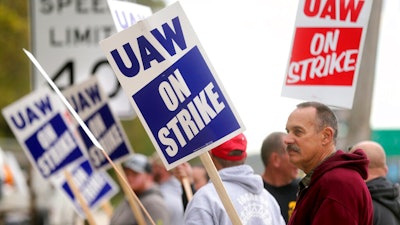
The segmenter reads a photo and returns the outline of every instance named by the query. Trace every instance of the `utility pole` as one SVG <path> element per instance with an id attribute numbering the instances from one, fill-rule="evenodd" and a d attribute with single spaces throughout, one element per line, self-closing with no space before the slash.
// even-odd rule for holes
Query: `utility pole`
<path id="1" fill-rule="evenodd" d="M 347 121 L 347 135 L 343 138 L 344 146 L 349 146 L 354 144 L 359 141 L 371 138 L 371 133 L 370 120 L 372 100 L 373 91 L 375 75 L 375 70 L 377 47 L 378 43 L 382 4 L 383 0 L 373 0 L 372 8 L 367 30 L 363 53 L 361 61 L 359 75 L 353 103 L 353 108 L 348 111 L 348 115 L 345 116 Z"/>

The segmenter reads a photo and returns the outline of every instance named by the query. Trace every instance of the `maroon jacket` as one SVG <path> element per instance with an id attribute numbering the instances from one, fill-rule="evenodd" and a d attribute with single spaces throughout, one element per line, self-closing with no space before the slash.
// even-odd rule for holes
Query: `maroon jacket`
<path id="1" fill-rule="evenodd" d="M 363 179 L 366 179 L 368 174 L 367 169 L 369 161 L 362 150 L 358 150 L 351 154 L 338 150 L 334 155 L 325 161 L 315 169 L 311 177 L 311 181 L 308 187 L 304 188 L 299 194 L 296 206 L 288 224 L 289 225 L 373 225 L 373 207 L 370 193 Z"/>

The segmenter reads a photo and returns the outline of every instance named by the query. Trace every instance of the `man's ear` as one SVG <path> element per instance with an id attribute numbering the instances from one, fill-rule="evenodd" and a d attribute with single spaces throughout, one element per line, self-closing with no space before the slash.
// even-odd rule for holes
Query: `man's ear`
<path id="1" fill-rule="evenodd" d="M 329 127 L 325 127 L 322 132 L 322 144 L 325 145 L 332 142 L 333 140 L 334 132 L 333 128 Z"/>
<path id="2" fill-rule="evenodd" d="M 387 176 L 388 170 L 389 170 L 387 165 L 384 166 L 384 171 Z"/>
<path id="3" fill-rule="evenodd" d="M 279 167 L 280 165 L 280 158 L 278 153 L 276 152 L 272 152 L 270 156 L 270 157 L 272 164 L 273 165 L 275 166 L 273 167 Z"/>

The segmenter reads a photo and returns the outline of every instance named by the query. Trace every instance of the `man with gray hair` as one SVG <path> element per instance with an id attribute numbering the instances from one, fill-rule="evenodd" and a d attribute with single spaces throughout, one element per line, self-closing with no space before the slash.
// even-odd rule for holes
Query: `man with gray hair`
<path id="1" fill-rule="evenodd" d="M 373 221 L 373 209 L 371 197 L 364 181 L 367 177 L 367 171 L 368 161 L 367 157 L 363 151 L 357 150 L 353 153 L 349 153 L 336 149 L 336 140 L 338 133 L 338 125 L 336 117 L 332 110 L 328 106 L 318 102 L 304 102 L 297 105 L 296 109 L 289 115 L 286 125 L 287 134 L 284 138 L 284 142 L 287 146 L 290 161 L 307 175 L 299 182 L 299 190 L 295 208 L 289 220 L 289 225 L 318 225 L 322 224 L 327 225 L 372 225 Z"/>

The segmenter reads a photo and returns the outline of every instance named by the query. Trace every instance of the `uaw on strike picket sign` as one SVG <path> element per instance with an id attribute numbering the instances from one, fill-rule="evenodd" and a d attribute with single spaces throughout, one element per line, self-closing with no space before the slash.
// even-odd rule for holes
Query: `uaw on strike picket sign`
<path id="1" fill-rule="evenodd" d="M 207 151 L 243 131 L 244 127 L 237 113 L 219 81 L 216 74 L 179 3 L 179 1 L 127 29 L 100 42 L 100 44 L 124 91 L 128 96 L 132 105 L 165 165 L 168 170 L 182 162 L 186 161 Z"/>
<path id="2" fill-rule="evenodd" d="M 84 148 L 81 142 L 77 140 L 64 114 L 65 108 L 56 94 L 47 88 L 43 88 L 33 92 L 3 109 L 2 112 L 8 124 L 30 160 L 44 178 L 48 178 L 60 171 L 68 165 L 84 156 L 82 149 Z"/>
<path id="3" fill-rule="evenodd" d="M 282 92 L 282 96 L 290 97 L 298 99 L 319 101 L 329 105 L 345 108 L 352 108 L 353 101 L 367 28 L 372 5 L 372 1 L 356 0 L 300 0 L 299 4 L 295 26 L 295 30 L 292 45 L 292 49 L 284 82 Z"/>
<path id="4" fill-rule="evenodd" d="M 68 170 L 71 171 L 72 182 L 77 188 L 90 209 L 94 210 L 99 207 L 103 203 L 109 200 L 118 193 L 119 189 L 118 186 L 106 171 L 95 171 L 91 166 L 88 160 L 83 158 L 68 166 Z M 52 177 L 51 181 L 54 186 L 59 188 L 64 196 L 71 202 L 75 210 L 82 218 L 86 218 L 85 217 L 83 210 L 79 202 L 73 192 L 71 187 L 66 180 L 64 174 L 58 174 Z"/>
<path id="5" fill-rule="evenodd" d="M 91 78 L 67 89 L 62 92 L 65 97 L 77 113 L 89 128 L 104 149 L 108 156 L 115 162 L 121 161 L 132 152 L 130 144 L 121 124 L 109 105 L 109 100 L 98 81 L 97 77 L 91 77 Z M 108 160 L 105 157 L 101 150 L 96 147 L 85 132 L 81 126 L 79 126 L 79 130 L 88 153 L 88 157 L 92 165 L 96 169 L 107 169 L 111 167 Z"/>

